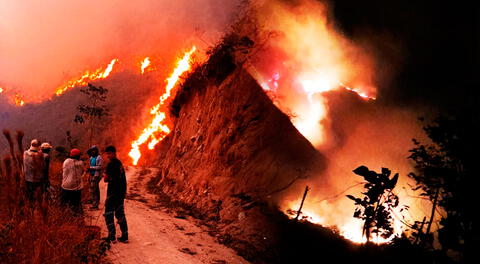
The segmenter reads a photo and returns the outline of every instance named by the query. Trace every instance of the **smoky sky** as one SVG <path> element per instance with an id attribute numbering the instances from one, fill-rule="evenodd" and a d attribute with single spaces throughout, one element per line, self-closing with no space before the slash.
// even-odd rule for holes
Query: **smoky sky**
<path id="1" fill-rule="evenodd" d="M 65 81 L 88 69 L 96 69 L 105 65 L 113 58 L 120 57 L 158 55 L 169 52 L 175 53 L 181 48 L 201 38 L 203 42 L 213 45 L 234 17 L 240 0 L 138 0 L 134 1 L 122 0 L 72 0 L 68 1 L 58 0 L 0 0 L 0 86 L 12 87 L 29 97 L 47 96 Z"/>
<path id="2" fill-rule="evenodd" d="M 378 65 L 377 70 L 380 97 L 386 101 L 398 104 L 430 104 L 443 108 L 455 107 L 466 104 L 475 104 L 478 99 L 475 92 L 479 88 L 480 56 L 480 14 L 479 10 L 472 1 L 435 1 L 431 0 L 415 1 L 392 0 L 388 1 L 370 0 L 363 1 L 349 0 L 330 0 L 336 26 L 349 37 L 370 48 L 376 55 Z M 386 75 L 392 78 L 383 79 Z"/>

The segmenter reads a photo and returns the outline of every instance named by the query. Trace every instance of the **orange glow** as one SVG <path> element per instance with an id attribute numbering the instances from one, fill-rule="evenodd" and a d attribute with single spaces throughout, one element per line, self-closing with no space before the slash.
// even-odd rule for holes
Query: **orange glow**
<path id="1" fill-rule="evenodd" d="M 353 211 L 348 216 L 334 215 L 332 218 L 332 214 L 335 214 L 331 204 L 326 201 L 321 201 L 315 207 L 312 203 L 308 204 L 307 202 L 301 212 L 301 219 L 304 219 L 312 223 L 321 225 L 327 227 L 331 227 L 335 230 L 338 230 L 338 233 L 345 238 L 355 243 L 367 243 L 367 238 L 362 234 L 363 224 L 362 220 L 352 217 Z M 401 221 L 395 219 L 394 224 L 394 234 L 388 238 L 376 237 L 374 234 L 370 241 L 377 244 L 382 244 L 390 242 L 395 237 L 400 236 L 404 229 Z M 296 217 L 286 212 L 289 210 L 298 210 L 301 200 L 300 198 L 298 200 L 286 202 L 281 209 L 291 218 Z M 320 212 L 327 212 L 325 215 L 321 215 Z"/>
<path id="2" fill-rule="evenodd" d="M 69 81 L 65 84 L 58 88 L 55 93 L 58 96 L 62 94 L 68 90 L 69 89 L 78 86 L 83 86 L 88 84 L 88 82 L 99 79 L 104 79 L 108 77 L 112 71 L 114 66 L 117 61 L 118 63 L 118 59 L 112 59 L 105 69 L 101 68 L 100 68 L 93 72 L 91 72 L 88 70 L 80 77 Z"/>
<path id="3" fill-rule="evenodd" d="M 141 63 L 141 74 L 144 74 L 146 69 L 151 65 L 151 61 L 150 61 L 149 57 L 146 57 Z"/>
<path id="4" fill-rule="evenodd" d="M 17 94 L 16 93 L 13 99 L 16 106 L 22 106 L 26 103 L 25 102 L 23 99 L 21 95 Z"/>
<path id="5" fill-rule="evenodd" d="M 172 91 L 179 79 L 181 75 L 190 70 L 191 66 L 191 56 L 196 50 L 195 45 L 191 50 L 185 53 L 182 59 L 181 59 L 176 63 L 176 67 L 170 76 L 166 79 L 167 83 L 164 94 L 159 99 L 159 103 L 153 107 L 150 112 L 154 117 L 150 124 L 146 127 L 137 139 L 131 143 L 131 148 L 129 155 L 132 159 L 133 165 L 137 164 L 141 156 L 140 146 L 148 141 L 148 148 L 152 149 L 170 133 L 170 129 L 164 122 L 166 118 L 166 113 L 162 111 L 161 107 L 165 104 L 165 102 L 171 95 Z"/>
<path id="6" fill-rule="evenodd" d="M 24 102 L 23 96 L 18 93 L 11 90 L 12 89 L 8 90 L 2 87 L 0 87 L 0 94 L 5 94 L 5 97 L 13 104 L 17 106 L 24 106 L 25 104 L 25 100 Z"/>
<path id="7" fill-rule="evenodd" d="M 337 33 L 328 14 L 329 9 L 317 1 L 299 0 L 295 6 L 275 1 L 270 1 L 258 6 L 259 20 L 268 34 L 275 31 L 275 37 L 270 38 L 269 45 L 249 67 L 249 71 L 272 100 L 276 106 L 289 115 L 294 126 L 313 146 L 322 151 L 334 149 L 336 141 L 329 138 L 332 134 L 327 94 L 332 91 L 345 90 L 355 93 L 363 100 L 375 100 L 376 92 L 374 81 L 374 61 L 365 50 L 349 40 L 342 34 Z M 308 221 L 327 227 L 331 227 L 344 237 L 356 243 L 366 243 L 366 237 L 362 236 L 363 222 L 359 219 L 353 217 L 354 204 L 346 198 L 333 201 L 320 200 L 325 192 L 312 190 L 302 209 L 302 216 Z M 281 199 L 279 206 L 282 211 L 298 210 L 301 194 L 293 197 L 286 196 Z M 397 219 L 394 222 L 396 236 L 402 233 L 402 223 Z M 372 237 L 372 242 L 380 244 L 390 241 L 393 237 L 387 239 Z"/>
<path id="8" fill-rule="evenodd" d="M 270 50 L 261 55 L 259 60 L 270 62 L 264 65 L 255 65 L 249 70 L 252 74 L 273 99 L 277 99 L 279 108 L 292 113 L 292 123 L 314 146 L 319 148 L 326 147 L 329 126 L 327 102 L 323 93 L 344 88 L 357 93 L 360 97 L 373 99 L 376 92 L 373 82 L 374 78 L 373 61 L 369 55 L 362 49 L 337 32 L 328 18 L 328 9 L 318 1 L 300 0 L 296 7 L 276 2 L 268 2 L 258 8 L 260 22 L 264 24 L 266 32 L 275 32 L 279 33 L 277 37 L 271 39 Z M 353 89 L 346 86 L 342 82 L 348 83 Z"/>

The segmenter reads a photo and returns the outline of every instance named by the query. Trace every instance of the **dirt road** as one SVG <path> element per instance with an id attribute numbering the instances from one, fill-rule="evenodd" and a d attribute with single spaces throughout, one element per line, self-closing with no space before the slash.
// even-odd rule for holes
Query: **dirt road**
<path id="1" fill-rule="evenodd" d="M 249 263 L 230 249 L 216 242 L 208 233 L 205 227 L 195 225 L 196 221 L 188 217 L 184 219 L 175 218 L 156 206 L 153 195 L 149 194 L 145 191 L 145 184 L 155 171 L 151 169 L 149 173 L 142 172 L 138 169 L 129 166 L 127 173 L 127 179 L 128 185 L 127 198 L 125 202 L 125 209 L 129 230 L 129 244 L 116 242 L 107 253 L 107 260 L 113 263 L 125 264 L 136 263 L 146 264 L 153 263 L 177 264 L 190 263 L 210 263 L 214 264 L 235 263 Z M 100 210 L 89 212 L 91 224 L 100 226 L 104 237 L 107 234 L 103 216 L 103 202 L 105 198 L 106 184 L 101 181 L 101 201 Z M 121 234 L 117 224 L 117 236 Z"/>

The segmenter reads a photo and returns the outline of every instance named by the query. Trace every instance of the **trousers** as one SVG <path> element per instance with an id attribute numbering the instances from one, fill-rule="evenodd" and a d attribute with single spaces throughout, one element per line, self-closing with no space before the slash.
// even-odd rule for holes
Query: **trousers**
<path id="1" fill-rule="evenodd" d="M 116 230 L 114 221 L 114 217 L 115 217 L 122 233 L 122 236 L 128 238 L 128 229 L 127 222 L 124 209 L 124 199 L 107 198 L 105 205 L 105 211 L 104 216 L 110 238 L 114 239 L 116 234 Z"/>
<path id="2" fill-rule="evenodd" d="M 99 183 L 101 179 L 101 177 L 98 177 L 90 175 L 89 179 L 90 199 L 91 202 L 93 207 L 98 207 L 100 199 L 100 194 Z"/>
<path id="3" fill-rule="evenodd" d="M 62 204 L 71 208 L 76 215 L 84 213 L 83 212 L 83 211 L 81 203 L 81 190 L 68 190 L 62 189 L 61 196 L 61 200 Z"/>

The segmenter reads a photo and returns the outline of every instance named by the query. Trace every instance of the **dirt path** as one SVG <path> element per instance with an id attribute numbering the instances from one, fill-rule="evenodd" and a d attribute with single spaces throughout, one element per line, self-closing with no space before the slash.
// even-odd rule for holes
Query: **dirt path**
<path id="1" fill-rule="evenodd" d="M 125 203 L 125 209 L 129 230 L 129 244 L 116 242 L 107 253 L 107 260 L 113 263 L 120 263 L 124 264 L 137 263 L 145 264 L 152 263 L 173 263 L 177 264 L 190 263 L 210 263 L 214 264 L 235 263 L 248 263 L 231 249 L 218 243 L 209 235 L 207 230 L 194 224 L 194 220 L 189 218 L 183 219 L 175 218 L 155 206 L 154 196 L 145 192 L 145 184 L 154 171 L 149 174 L 139 173 L 138 169 L 131 167 L 127 169 L 127 181 L 129 186 Z M 107 235 L 103 215 L 103 202 L 105 198 L 106 184 L 101 181 L 101 211 L 89 211 L 91 224 L 101 226 L 103 235 Z M 121 235 L 117 224 L 117 235 Z"/>

